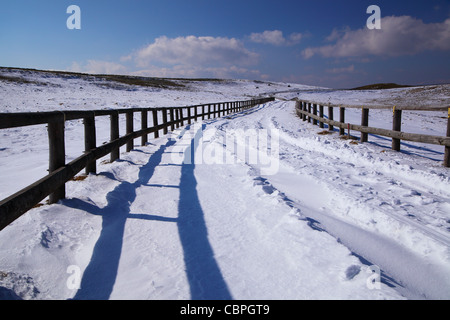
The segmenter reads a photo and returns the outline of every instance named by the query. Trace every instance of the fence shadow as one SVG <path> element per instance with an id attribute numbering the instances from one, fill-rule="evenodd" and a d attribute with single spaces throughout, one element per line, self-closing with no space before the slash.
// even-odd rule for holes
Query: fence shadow
<path id="1" fill-rule="evenodd" d="M 74 296 L 73 300 L 105 300 L 109 299 L 115 283 L 122 249 L 124 232 L 126 220 L 130 218 L 175 222 L 177 220 L 142 214 L 130 214 L 130 206 L 136 198 L 136 190 L 141 186 L 146 184 L 150 179 L 153 174 L 156 167 L 161 161 L 162 155 L 166 149 L 174 144 L 175 140 L 169 140 L 166 144 L 161 146 L 149 159 L 148 163 L 143 166 L 140 171 L 138 180 L 134 183 L 122 182 L 112 191 L 107 196 L 107 207 L 101 208 L 79 199 L 63 200 L 64 205 L 82 210 L 92 214 L 102 216 L 102 227 L 100 235 L 94 247 L 91 259 L 83 274 L 81 281 L 80 288 Z"/>
<path id="2" fill-rule="evenodd" d="M 178 218 L 170 218 L 147 214 L 131 214 L 130 206 L 136 198 L 136 191 L 140 186 L 157 187 L 164 187 L 160 185 L 152 185 L 148 183 L 167 148 L 175 144 L 176 140 L 171 139 L 150 156 L 148 163 L 141 167 L 138 180 L 134 183 L 122 182 L 112 191 L 107 196 L 107 206 L 103 208 L 79 199 L 63 200 L 62 204 L 102 217 L 102 228 L 98 239 L 94 247 L 91 259 L 83 274 L 80 286 L 73 299 L 78 300 L 106 300 L 110 298 L 117 276 L 122 249 L 126 219 L 138 219 L 177 223 L 178 230 L 183 252 L 187 278 L 190 286 L 191 299 L 196 300 L 211 299 L 218 300 L 223 299 L 228 300 L 232 299 L 230 292 L 215 259 L 213 250 L 209 242 L 206 224 L 196 188 L 197 182 L 194 173 L 195 165 L 192 157 L 194 152 L 194 138 L 185 152 L 185 160 L 181 166 L 181 176 L 179 186 L 169 186 L 180 189 L 178 212 Z M 111 180 L 116 178 L 111 174 L 106 174 Z"/>
<path id="3" fill-rule="evenodd" d="M 213 250 L 209 242 L 207 229 L 203 211 L 200 203 L 197 191 L 197 182 L 194 174 L 195 164 L 195 160 L 194 156 L 196 144 L 194 142 L 199 136 L 197 134 L 188 147 L 185 152 L 185 157 L 181 169 L 180 190 L 178 226 L 179 234 L 183 249 L 187 278 L 189 282 L 191 295 L 191 299 L 196 300 L 230 300 L 232 297 L 215 259 Z"/>

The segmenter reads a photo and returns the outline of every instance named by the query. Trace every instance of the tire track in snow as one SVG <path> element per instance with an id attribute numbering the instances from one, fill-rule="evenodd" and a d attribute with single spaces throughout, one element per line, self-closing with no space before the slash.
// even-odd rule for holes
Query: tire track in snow
<path id="1" fill-rule="evenodd" d="M 357 211 L 367 211 L 382 217 L 376 217 L 380 222 L 388 217 L 386 224 L 394 219 L 400 223 L 398 227 L 414 232 L 421 231 L 425 236 L 419 237 L 419 245 L 428 238 L 445 246 L 440 253 L 445 254 L 450 242 L 448 235 L 421 222 L 395 213 L 365 201 L 366 191 L 361 192 L 357 189 L 365 186 L 361 184 L 354 184 L 353 172 L 367 172 L 372 170 L 371 163 L 363 155 L 353 154 L 354 161 L 350 161 L 348 156 L 339 157 L 340 153 L 335 149 L 323 147 L 322 142 L 307 136 L 303 137 L 285 127 L 284 119 L 277 119 L 278 114 L 289 112 L 290 105 L 286 103 L 274 103 L 260 109 L 260 112 L 249 117 L 236 119 L 233 123 L 227 122 L 219 124 L 220 131 L 246 126 L 248 128 L 275 128 L 280 130 L 280 171 L 272 176 L 263 176 L 264 180 L 269 182 L 270 187 L 289 197 L 289 204 L 297 208 L 304 217 L 318 221 L 330 233 L 354 252 L 375 263 L 408 288 L 410 297 L 448 298 L 450 285 L 448 262 L 443 265 L 434 264 L 421 255 L 390 237 L 391 230 L 380 230 L 375 227 L 367 228 L 353 217 L 348 220 L 348 213 L 338 211 L 345 211 L 345 201 L 350 201 L 353 205 L 357 204 Z M 396 168 L 387 170 L 383 165 L 377 167 L 378 181 L 365 180 L 369 187 L 378 191 L 372 198 L 391 201 L 395 196 L 386 192 L 380 192 L 380 187 L 373 188 L 375 182 L 381 185 L 393 180 L 388 176 Z M 394 179 L 402 182 L 401 188 L 406 191 L 411 184 L 400 172 Z M 445 195 L 445 191 L 441 190 L 438 185 L 433 187 L 433 191 L 440 194 L 441 200 Z M 425 193 L 429 186 L 421 186 L 416 183 L 415 189 Z M 301 120 L 292 115 L 294 119 L 301 128 Z M 257 171 L 259 167 L 249 165 Z M 303 133 L 311 128 L 305 128 Z M 317 195 L 323 195 L 321 204 L 321 198 Z M 360 159 L 362 163 L 356 164 Z M 429 196 L 434 195 L 428 191 Z"/>
<path id="2" fill-rule="evenodd" d="M 447 232 L 434 228 L 416 219 L 412 219 L 412 214 L 402 215 L 396 212 L 397 208 L 389 203 L 397 204 L 400 194 L 403 198 L 424 195 L 443 203 L 450 199 L 450 194 L 445 199 L 445 189 L 440 189 L 434 185 L 434 193 L 444 193 L 437 196 L 429 191 L 428 182 L 426 186 L 417 185 L 418 177 L 414 180 L 415 184 L 405 179 L 399 174 L 392 179 L 392 170 L 385 171 L 383 167 L 377 167 L 374 173 L 370 163 L 365 163 L 362 156 L 360 163 L 348 162 L 346 157 L 338 157 L 335 152 L 322 147 L 320 141 L 305 141 L 300 138 L 292 138 L 292 134 L 286 133 L 279 125 L 275 125 L 281 132 L 280 137 L 285 143 L 280 145 L 286 150 L 293 150 L 302 155 L 303 164 L 301 171 L 319 179 L 326 184 L 326 188 L 331 190 L 330 196 L 342 207 L 343 203 L 350 202 L 362 210 L 367 210 L 379 212 L 388 216 L 423 233 L 434 240 L 448 247 L 450 246 L 450 237 Z M 370 185 L 376 184 L 396 185 L 396 193 L 392 193 L 390 188 L 385 193 L 382 188 L 374 188 Z M 283 164 L 295 171 L 296 166 L 288 162 L 293 160 L 288 158 Z M 380 203 L 368 205 L 367 202 L 375 198 Z M 371 181 L 366 175 L 376 175 L 376 181 Z M 405 201 L 405 205 L 413 206 L 414 205 Z M 391 210 L 383 209 L 387 205 Z M 359 179 L 363 183 L 357 183 Z M 356 189 L 362 189 L 359 193 Z M 344 202 L 340 199 L 348 199 Z"/>

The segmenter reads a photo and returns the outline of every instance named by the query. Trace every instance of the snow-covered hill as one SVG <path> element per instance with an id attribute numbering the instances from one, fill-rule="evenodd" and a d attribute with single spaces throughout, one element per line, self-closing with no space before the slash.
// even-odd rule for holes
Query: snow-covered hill
<path id="1" fill-rule="evenodd" d="M 370 135 L 368 144 L 354 144 L 336 135 L 318 135 L 322 130 L 295 117 L 293 102 L 278 100 L 245 112 L 177 129 L 173 134 L 150 140 L 148 145 L 121 155 L 121 160 L 111 163 L 99 160 L 98 175 L 67 183 L 67 199 L 55 205 L 46 205 L 33 209 L 0 232 L 0 298 L 45 299 L 407 299 L 449 299 L 450 293 L 450 170 L 441 166 L 443 147 L 404 143 L 400 154 L 389 150 L 390 140 Z M 179 79 L 161 86 L 137 86 L 90 76 L 68 75 L 2 68 L 0 72 L 0 112 L 8 112 L 193 105 L 199 103 L 240 100 L 271 94 L 284 99 L 298 97 L 319 101 L 364 103 L 389 101 L 393 96 L 416 99 L 419 94 L 438 103 L 448 101 L 448 86 L 371 91 L 336 91 L 293 84 L 234 80 L 188 81 Z M 46 174 L 48 155 L 45 125 L 0 131 L 0 195 L 2 199 Z M 446 122 L 444 113 L 407 112 L 404 116 L 405 131 L 444 135 Z M 83 128 L 80 120 L 66 123 L 67 160 L 73 159 L 83 151 Z M 381 110 L 371 113 L 371 125 L 389 128 L 391 112 Z M 108 140 L 107 121 L 98 120 L 98 144 Z M 360 116 L 357 108 L 346 115 L 350 122 L 358 123 Z"/>

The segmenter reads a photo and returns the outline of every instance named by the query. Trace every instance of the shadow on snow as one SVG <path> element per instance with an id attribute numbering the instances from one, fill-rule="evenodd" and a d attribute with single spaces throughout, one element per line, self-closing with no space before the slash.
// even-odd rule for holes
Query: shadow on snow
<path id="1" fill-rule="evenodd" d="M 137 219 L 177 223 L 180 240 L 183 249 L 186 274 L 190 287 L 191 299 L 195 300 L 206 299 L 233 299 L 214 257 L 214 253 L 208 239 L 207 229 L 196 188 L 197 182 L 194 173 L 195 166 L 194 161 L 185 161 L 181 166 L 181 177 L 179 187 L 180 193 L 179 197 L 178 218 L 170 218 L 147 214 L 130 214 L 130 206 L 136 198 L 136 190 L 142 186 L 153 186 L 147 184 L 154 173 L 155 169 L 160 163 L 163 155 L 167 149 L 175 144 L 175 140 L 169 140 L 166 144 L 161 146 L 149 159 L 148 163 L 141 167 L 138 180 L 133 183 L 123 181 L 112 191 L 107 196 L 107 207 L 101 208 L 79 199 L 64 200 L 63 204 L 102 217 L 102 229 L 99 237 L 94 247 L 91 259 L 82 276 L 80 287 L 73 299 L 78 300 L 105 300 L 110 298 L 116 279 L 121 255 L 126 219 Z M 186 157 L 193 154 L 194 139 L 185 152 Z M 112 175 L 105 173 L 110 179 L 116 179 Z"/>

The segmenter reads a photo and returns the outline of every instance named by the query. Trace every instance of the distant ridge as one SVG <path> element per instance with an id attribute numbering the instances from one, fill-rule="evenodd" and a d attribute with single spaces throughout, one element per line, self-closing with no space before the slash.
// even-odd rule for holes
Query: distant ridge
<path id="1" fill-rule="evenodd" d="M 401 88 L 412 87 L 414 86 L 406 85 L 401 85 L 393 83 L 377 83 L 379 84 L 374 84 L 358 87 L 350 89 L 351 90 L 375 90 L 386 89 Z"/>

